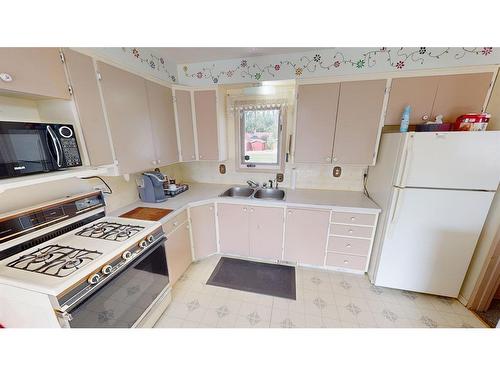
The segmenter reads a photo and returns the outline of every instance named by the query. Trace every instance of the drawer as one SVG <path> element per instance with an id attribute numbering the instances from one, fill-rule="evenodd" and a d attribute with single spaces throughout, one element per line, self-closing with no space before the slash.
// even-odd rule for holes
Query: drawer
<path id="1" fill-rule="evenodd" d="M 367 257 L 353 255 L 341 254 L 329 252 L 326 258 L 326 266 L 332 266 L 346 268 L 355 270 L 364 271 L 366 267 Z"/>
<path id="2" fill-rule="evenodd" d="M 333 212 L 333 223 L 340 223 L 360 225 L 375 225 L 376 215 L 372 214 L 364 214 L 344 212 Z"/>
<path id="3" fill-rule="evenodd" d="M 370 248 L 371 240 L 367 239 L 359 239 L 355 238 L 339 237 L 334 236 L 329 238 L 328 251 L 352 254 L 366 256 L 364 255 L 368 255 Z"/>
<path id="4" fill-rule="evenodd" d="M 373 227 L 368 227 L 345 225 L 332 224 L 330 227 L 330 234 L 335 235 L 356 237 L 371 238 L 373 231 Z"/>
<path id="5" fill-rule="evenodd" d="M 163 225 L 164 232 L 167 234 L 171 232 L 183 223 L 188 220 L 188 217 L 187 210 L 184 210 L 168 221 L 164 224 Z"/>

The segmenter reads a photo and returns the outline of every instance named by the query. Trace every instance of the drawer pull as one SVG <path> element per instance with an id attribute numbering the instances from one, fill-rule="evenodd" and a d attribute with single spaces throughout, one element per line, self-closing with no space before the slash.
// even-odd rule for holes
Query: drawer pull
<path id="1" fill-rule="evenodd" d="M 350 228 L 348 231 L 349 234 L 352 234 L 353 232 L 352 228 L 351 230 Z"/>
<path id="2" fill-rule="evenodd" d="M 344 260 L 343 262 L 344 264 L 348 264 L 350 262 L 348 260 Z"/>
<path id="3" fill-rule="evenodd" d="M 176 226 L 178 225 L 178 222 L 174 222 L 173 225 Z"/>
<path id="4" fill-rule="evenodd" d="M 348 248 L 352 247 L 352 245 L 350 244 L 346 244 L 347 249 Z"/>
<path id="5" fill-rule="evenodd" d="M 354 217 L 349 218 L 352 220 L 350 221 L 354 221 L 353 222 L 357 219 Z"/>
<path id="6" fill-rule="evenodd" d="M 289 209 L 288 214 L 292 214 L 292 210 L 291 212 Z"/>

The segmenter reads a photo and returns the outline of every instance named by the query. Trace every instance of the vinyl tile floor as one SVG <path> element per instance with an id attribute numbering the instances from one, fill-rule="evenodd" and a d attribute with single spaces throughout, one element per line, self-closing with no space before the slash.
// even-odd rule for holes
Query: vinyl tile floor
<path id="1" fill-rule="evenodd" d="M 297 300 L 291 300 L 219 287 L 206 285 L 207 281 L 220 258 L 217 254 L 202 261 L 193 263 L 187 271 L 174 285 L 172 293 L 172 302 L 154 327 L 161 328 L 357 328 L 488 328 L 482 321 L 455 299 L 440 297 L 393 289 L 378 287 L 371 284 L 366 276 L 300 267 L 296 268 Z"/>

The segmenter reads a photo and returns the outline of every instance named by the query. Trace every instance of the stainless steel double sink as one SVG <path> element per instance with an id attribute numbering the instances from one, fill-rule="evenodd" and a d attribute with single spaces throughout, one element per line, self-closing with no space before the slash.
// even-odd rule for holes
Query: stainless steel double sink
<path id="1" fill-rule="evenodd" d="M 271 200 L 283 200 L 285 197 L 285 191 L 281 189 L 267 188 L 257 188 L 243 187 L 235 186 L 230 188 L 220 195 L 222 197 L 230 197 L 251 198 Z"/>

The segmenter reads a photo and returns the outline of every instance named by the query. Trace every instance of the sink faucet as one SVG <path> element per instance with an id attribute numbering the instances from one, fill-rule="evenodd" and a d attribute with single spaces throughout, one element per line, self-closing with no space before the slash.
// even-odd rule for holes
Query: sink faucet
<path id="1" fill-rule="evenodd" d="M 246 181 L 249 186 L 253 188 L 258 188 L 259 186 L 260 185 L 252 180 L 248 180 Z"/>

